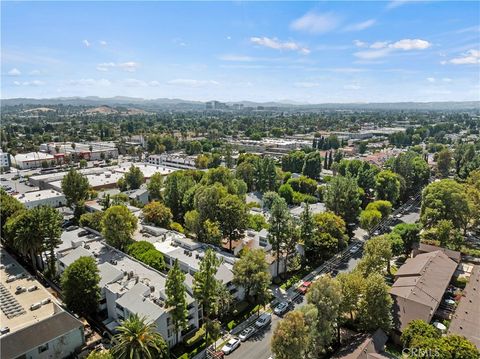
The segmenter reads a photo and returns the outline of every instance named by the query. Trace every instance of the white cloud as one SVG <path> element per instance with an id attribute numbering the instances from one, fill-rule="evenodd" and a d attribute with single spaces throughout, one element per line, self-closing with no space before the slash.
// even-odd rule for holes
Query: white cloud
<path id="1" fill-rule="evenodd" d="M 11 76 L 19 76 L 21 75 L 21 71 L 16 68 L 12 68 L 9 72 L 8 70 L 8 75 Z"/>
<path id="2" fill-rule="evenodd" d="M 242 55 L 226 54 L 227 55 L 222 55 L 218 58 L 221 60 L 225 61 L 242 62 L 250 62 L 254 60 L 254 58 L 249 56 Z"/>
<path id="3" fill-rule="evenodd" d="M 403 39 L 395 42 L 375 42 L 368 47 L 374 50 L 369 50 L 361 51 L 354 53 L 354 57 L 355 56 L 362 59 L 375 59 L 387 56 L 394 51 L 399 50 L 407 51 L 416 50 L 423 50 L 428 48 L 432 45 L 428 41 L 419 39 Z M 361 43 L 364 45 L 366 43 Z"/>
<path id="4" fill-rule="evenodd" d="M 419 39 L 403 39 L 389 45 L 389 47 L 396 49 L 399 49 L 407 51 L 410 50 L 422 50 L 431 47 L 431 43 L 427 41 Z"/>
<path id="5" fill-rule="evenodd" d="M 354 40 L 353 42 L 356 47 L 365 48 L 363 47 L 368 47 L 368 43 L 358 40 Z"/>
<path id="6" fill-rule="evenodd" d="M 96 67 L 97 71 L 106 72 L 114 68 L 118 68 L 125 71 L 130 72 L 135 72 L 140 65 L 139 63 L 131 61 L 132 62 L 117 63 L 111 62 L 98 64 Z"/>
<path id="7" fill-rule="evenodd" d="M 388 42 L 384 42 L 378 41 L 373 43 L 369 46 L 369 47 L 373 49 L 380 49 L 384 48 L 388 46 Z"/>
<path id="8" fill-rule="evenodd" d="M 86 39 L 81 42 L 83 43 L 85 47 L 89 48 L 91 45 L 91 43 L 87 40 Z"/>
<path id="9" fill-rule="evenodd" d="M 460 57 L 453 58 L 447 61 L 443 61 L 440 63 L 444 64 L 448 63 L 456 65 L 473 64 L 480 64 L 480 50 L 470 49 L 472 50 L 469 50 Z"/>
<path id="10" fill-rule="evenodd" d="M 313 12 L 309 12 L 301 17 L 293 21 L 290 25 L 291 28 L 295 30 L 308 32 L 311 33 L 324 33 L 330 31 L 334 29 L 339 25 L 340 21 L 339 17 L 332 12 L 320 14 Z"/>
<path id="11" fill-rule="evenodd" d="M 372 26 L 376 23 L 376 20 L 374 19 L 370 19 L 365 21 L 357 23 L 355 23 L 347 26 L 342 30 L 345 31 L 349 32 L 352 31 L 361 31 L 366 29 Z"/>
<path id="12" fill-rule="evenodd" d="M 140 65 L 139 64 L 139 63 L 131 61 L 132 62 L 126 62 L 117 64 L 117 66 L 125 71 L 130 72 L 135 72 Z"/>
<path id="13" fill-rule="evenodd" d="M 320 85 L 320 83 L 316 82 L 310 82 L 306 81 L 304 82 L 295 82 L 294 85 L 295 87 L 302 88 L 310 88 L 319 87 Z"/>
<path id="14" fill-rule="evenodd" d="M 451 78 L 442 78 L 442 81 L 445 82 L 449 83 L 453 81 Z"/>
<path id="15" fill-rule="evenodd" d="M 354 84 L 356 83 L 352 84 L 348 84 L 343 86 L 344 89 L 347 90 L 360 90 L 361 88 L 362 87 L 358 84 Z"/>
<path id="16" fill-rule="evenodd" d="M 387 56 L 392 50 L 388 48 L 383 48 L 385 49 L 371 50 L 361 51 L 354 53 L 354 56 L 364 60 L 368 60 L 375 59 Z"/>
<path id="17" fill-rule="evenodd" d="M 227 40 L 231 40 L 232 39 L 231 36 L 227 36 L 226 38 Z"/>
<path id="18" fill-rule="evenodd" d="M 107 46 L 107 42 L 104 40 L 100 40 L 99 42 L 101 46 Z"/>
<path id="19" fill-rule="evenodd" d="M 98 79 L 86 78 L 88 79 L 71 80 L 67 82 L 67 84 L 72 86 L 87 87 L 98 87 L 103 86 L 101 87 L 106 87 L 111 85 L 110 81 L 106 79 Z"/>
<path id="20" fill-rule="evenodd" d="M 433 77 L 428 77 L 426 80 L 431 83 L 433 83 L 437 80 Z"/>
<path id="21" fill-rule="evenodd" d="M 205 80 L 185 79 L 172 79 L 174 80 L 169 80 L 167 83 L 171 85 L 175 85 L 189 87 L 200 87 L 208 85 L 219 85 L 219 82 L 212 80 Z"/>
<path id="22" fill-rule="evenodd" d="M 295 42 L 291 41 L 281 42 L 277 38 L 261 37 L 250 37 L 250 41 L 255 44 L 266 47 L 279 50 L 297 51 L 305 55 L 310 54 L 310 49 L 303 47 L 299 44 Z"/>
<path id="23" fill-rule="evenodd" d="M 32 80 L 34 81 L 28 81 L 22 82 L 16 81 L 12 82 L 17 86 L 41 86 L 45 84 L 45 82 L 37 80 Z"/>

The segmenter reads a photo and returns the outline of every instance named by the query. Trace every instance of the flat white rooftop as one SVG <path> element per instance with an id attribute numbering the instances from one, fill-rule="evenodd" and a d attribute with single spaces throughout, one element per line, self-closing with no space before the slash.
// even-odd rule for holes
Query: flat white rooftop
<path id="1" fill-rule="evenodd" d="M 37 201 L 44 199 L 63 197 L 64 197 L 64 195 L 56 190 L 49 189 L 47 190 L 40 190 L 36 191 L 28 192 L 21 194 L 14 195 L 14 197 L 22 203 L 26 204 L 25 203 Z"/>

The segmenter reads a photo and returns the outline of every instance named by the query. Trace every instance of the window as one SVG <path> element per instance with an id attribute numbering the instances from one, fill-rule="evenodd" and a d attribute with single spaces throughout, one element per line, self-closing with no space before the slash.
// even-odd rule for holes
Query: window
<path id="1" fill-rule="evenodd" d="M 171 324 L 171 319 L 169 316 L 167 319 L 167 326 L 170 326 Z"/>
<path id="2" fill-rule="evenodd" d="M 48 343 L 45 344 L 38 347 L 38 353 L 42 353 L 48 350 L 49 348 L 49 347 Z"/>

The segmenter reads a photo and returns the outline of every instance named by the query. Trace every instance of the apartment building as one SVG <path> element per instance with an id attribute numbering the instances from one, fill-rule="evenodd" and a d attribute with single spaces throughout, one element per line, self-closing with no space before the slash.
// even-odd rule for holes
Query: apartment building
<path id="1" fill-rule="evenodd" d="M 1 260 L 0 269 L 0 318 L 1 326 L 0 335 L 1 359 L 23 358 L 27 359 L 70 358 L 85 344 L 83 323 L 60 307 L 55 298 L 16 261 L 7 252 L 4 248 L 0 247 Z"/>

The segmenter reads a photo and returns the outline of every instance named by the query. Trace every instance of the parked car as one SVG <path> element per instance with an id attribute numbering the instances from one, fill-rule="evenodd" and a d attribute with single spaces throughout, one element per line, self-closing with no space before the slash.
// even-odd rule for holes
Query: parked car
<path id="1" fill-rule="evenodd" d="M 308 281 L 304 281 L 301 286 L 297 289 L 298 291 L 299 292 L 304 295 L 305 294 L 306 294 L 308 290 L 312 283 L 313 282 Z"/>
<path id="2" fill-rule="evenodd" d="M 280 302 L 274 309 L 274 313 L 279 316 L 283 315 L 284 314 L 288 311 L 290 304 L 287 302 Z"/>
<path id="3" fill-rule="evenodd" d="M 84 230 L 78 233 L 78 237 L 88 236 L 87 235 L 91 232 Z"/>
<path id="4" fill-rule="evenodd" d="M 242 331 L 239 335 L 240 340 L 243 342 L 247 340 L 249 338 L 255 333 L 256 329 L 254 326 L 250 326 L 248 327 Z"/>
<path id="5" fill-rule="evenodd" d="M 66 228 L 66 231 L 71 231 L 75 230 L 79 228 L 78 226 L 70 226 Z"/>
<path id="6" fill-rule="evenodd" d="M 233 351 L 239 347 L 241 343 L 240 339 L 233 337 L 224 345 L 222 349 L 223 353 L 228 354 L 232 353 Z"/>
<path id="7" fill-rule="evenodd" d="M 255 326 L 260 329 L 261 328 L 271 323 L 272 316 L 268 313 L 263 313 L 255 323 Z"/>

